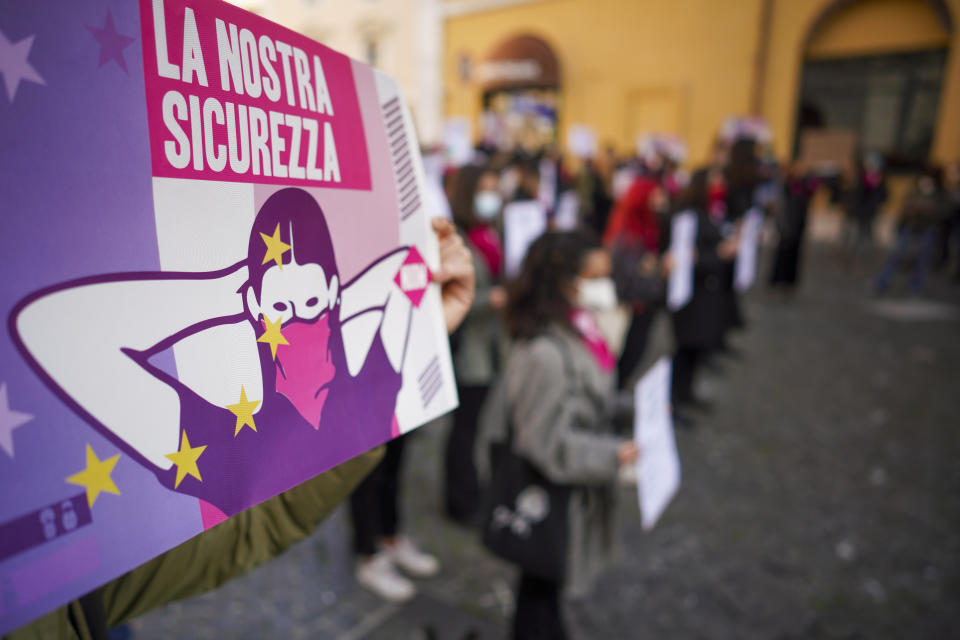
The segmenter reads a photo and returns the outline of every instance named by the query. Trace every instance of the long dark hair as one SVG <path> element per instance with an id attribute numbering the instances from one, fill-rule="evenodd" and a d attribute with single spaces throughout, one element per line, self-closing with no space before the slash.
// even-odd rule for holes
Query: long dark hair
<path id="1" fill-rule="evenodd" d="M 709 204 L 708 170 L 702 168 L 696 170 L 692 175 L 689 182 L 681 192 L 678 199 L 676 210 L 678 212 L 692 209 L 703 213 L 707 211 Z"/>
<path id="2" fill-rule="evenodd" d="M 264 202 L 256 216 L 249 235 L 247 265 L 250 284 L 259 300 L 264 273 L 274 265 L 273 261 L 264 262 L 265 242 L 261 234 L 271 237 L 279 227 L 281 241 L 292 247 L 282 255 L 282 264 L 288 264 L 295 258 L 299 264 L 315 263 L 321 266 L 328 281 L 338 273 L 332 238 L 322 209 L 313 196 L 303 189 L 292 187 L 276 191 Z"/>
<path id="3" fill-rule="evenodd" d="M 455 225 L 463 231 L 469 231 L 479 223 L 474 210 L 474 199 L 480 179 L 489 169 L 476 165 L 465 165 L 459 169 L 453 177 L 451 203 L 451 211 Z"/>
<path id="4" fill-rule="evenodd" d="M 583 268 L 587 255 L 600 247 L 596 239 L 584 231 L 546 232 L 530 246 L 520 273 L 509 286 L 506 320 L 509 333 L 515 339 L 526 339 L 536 336 L 552 324 L 569 326 L 569 316 L 573 306 L 567 297 L 571 287 Z"/>
<path id="5" fill-rule="evenodd" d="M 760 180 L 760 169 L 755 140 L 747 138 L 740 138 L 730 148 L 728 164 L 725 169 L 725 176 L 727 180 L 729 189 L 733 191 L 743 191 L 752 192 Z"/>

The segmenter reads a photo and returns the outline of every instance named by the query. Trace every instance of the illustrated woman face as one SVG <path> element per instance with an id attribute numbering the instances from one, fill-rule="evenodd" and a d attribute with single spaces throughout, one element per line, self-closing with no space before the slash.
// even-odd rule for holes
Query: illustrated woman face
<path id="1" fill-rule="evenodd" d="M 316 428 L 319 424 L 328 391 L 342 360 L 342 337 L 339 330 L 340 281 L 338 276 L 331 237 L 321 209 L 312 196 L 300 189 L 290 188 L 276 192 L 262 206 L 251 230 L 247 263 L 250 280 L 244 295 L 247 309 L 260 343 L 270 348 L 261 347 L 262 359 L 270 358 L 276 370 L 276 391 L 287 397 L 301 415 Z"/>
<path id="2" fill-rule="evenodd" d="M 275 323 L 279 320 L 285 326 L 292 320 L 311 321 L 335 307 L 339 294 L 339 282 L 335 274 L 328 277 L 321 265 L 313 263 L 303 264 L 292 262 L 281 266 L 274 265 L 263 274 L 259 301 L 252 288 L 248 289 L 247 304 L 249 311 L 255 322 L 259 321 L 261 315 Z"/>

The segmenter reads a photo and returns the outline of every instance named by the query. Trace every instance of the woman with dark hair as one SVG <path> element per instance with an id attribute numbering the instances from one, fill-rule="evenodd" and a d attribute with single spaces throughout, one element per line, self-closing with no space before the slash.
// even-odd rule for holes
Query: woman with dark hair
<path id="1" fill-rule="evenodd" d="M 741 222 L 748 211 L 756 206 L 756 192 L 762 177 L 756 141 L 751 138 L 739 138 L 732 144 L 724 172 L 726 184 L 726 199 L 725 216 L 718 229 L 724 238 L 735 241 L 739 236 Z M 734 287 L 735 268 L 734 260 L 724 261 L 721 288 L 723 299 L 723 317 L 726 323 L 725 329 L 740 329 L 745 325 L 738 294 Z M 725 340 L 721 340 L 716 349 L 731 351 Z"/>
<path id="2" fill-rule="evenodd" d="M 502 336 L 499 315 L 506 302 L 506 293 L 499 284 L 503 266 L 503 252 L 497 228 L 503 201 L 498 191 L 499 177 L 495 171 L 477 166 L 468 165 L 458 170 L 453 179 L 452 211 L 455 223 L 472 255 L 476 277 L 476 294 L 474 304 L 452 341 L 454 362 L 460 406 L 455 410 L 445 452 L 444 498 L 447 515 L 453 520 L 469 524 L 475 520 L 480 506 L 480 490 L 473 458 L 473 450 L 479 412 L 491 384 L 498 374 Z"/>
<path id="3" fill-rule="evenodd" d="M 675 408 L 694 403 L 693 386 L 695 373 L 706 354 L 721 347 L 728 326 L 729 296 L 731 292 L 726 289 L 725 280 L 736 256 L 737 248 L 735 238 L 724 239 L 716 218 L 710 215 L 710 196 L 708 170 L 701 169 L 695 172 L 681 197 L 677 213 L 692 212 L 696 214 L 697 222 L 692 296 L 687 304 L 672 314 L 676 345 L 673 367 L 671 395 Z"/>
<path id="4" fill-rule="evenodd" d="M 478 462 L 485 463 L 486 443 L 509 440 L 513 453 L 524 459 L 551 482 L 572 488 L 567 525 L 566 574 L 561 584 L 521 571 L 512 636 L 519 640 L 566 637 L 559 600 L 564 586 L 573 594 L 586 593 L 595 574 L 609 561 L 614 545 L 613 515 L 614 483 L 620 466 L 635 461 L 639 452 L 634 442 L 613 436 L 612 413 L 615 360 L 607 348 L 590 313 L 585 311 L 610 273 L 610 257 L 589 237 L 577 232 L 548 232 L 532 243 L 519 275 L 510 288 L 507 312 L 508 331 L 516 343 L 503 378 L 492 393 L 481 418 L 481 440 L 478 447 Z"/>
<path id="5" fill-rule="evenodd" d="M 795 289 L 799 277 L 802 248 L 810 204 L 819 182 L 812 176 L 802 174 L 795 164 L 789 168 L 783 183 L 783 205 L 777 216 L 777 229 L 779 233 L 779 240 L 775 251 L 770 278 L 770 287 L 782 287 L 790 293 Z"/>

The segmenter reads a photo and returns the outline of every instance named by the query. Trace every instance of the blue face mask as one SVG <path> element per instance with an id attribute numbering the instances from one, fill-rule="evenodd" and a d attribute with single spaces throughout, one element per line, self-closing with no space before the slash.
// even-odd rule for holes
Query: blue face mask
<path id="1" fill-rule="evenodd" d="M 474 198 L 474 210 L 477 216 L 482 220 L 488 222 L 496 218 L 499 213 L 502 206 L 502 199 L 499 193 L 495 191 L 479 191 Z"/>

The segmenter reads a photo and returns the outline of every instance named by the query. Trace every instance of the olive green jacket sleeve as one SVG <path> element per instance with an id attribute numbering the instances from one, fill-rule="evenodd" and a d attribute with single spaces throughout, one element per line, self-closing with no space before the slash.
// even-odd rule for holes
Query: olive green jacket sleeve
<path id="1" fill-rule="evenodd" d="M 309 536 L 323 519 L 346 498 L 382 457 L 382 447 L 346 462 L 269 500 L 238 514 L 103 586 L 101 590 L 107 625 L 112 627 L 169 603 L 201 594 L 247 572 L 280 554 L 291 545 Z M 8 635 L 9 640 L 86 640 L 91 637 L 82 609 L 75 600 Z"/>

